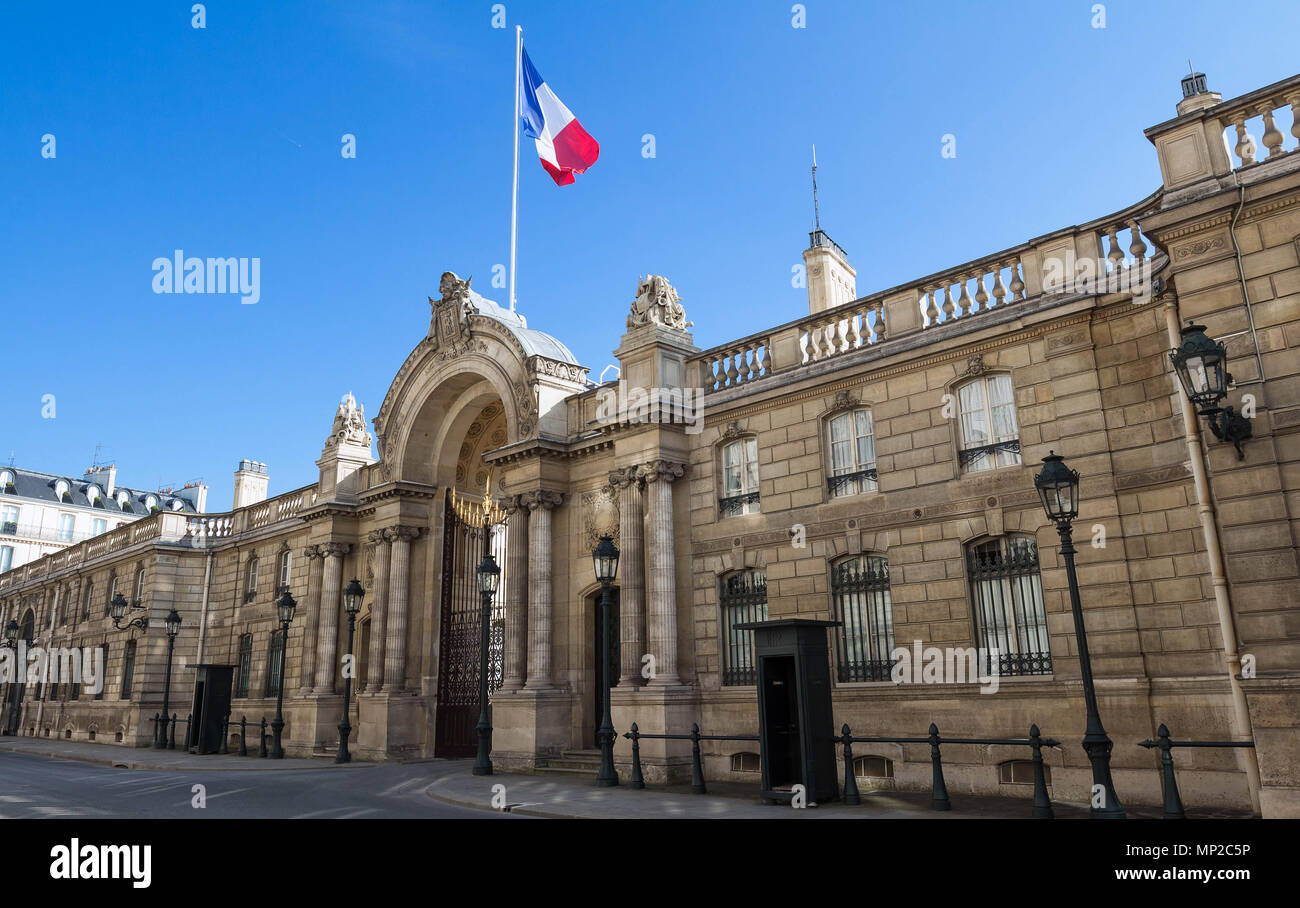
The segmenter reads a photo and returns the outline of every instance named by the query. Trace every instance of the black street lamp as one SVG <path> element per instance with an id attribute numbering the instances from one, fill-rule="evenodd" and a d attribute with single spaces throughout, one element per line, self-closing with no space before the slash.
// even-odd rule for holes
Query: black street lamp
<path id="1" fill-rule="evenodd" d="M 16 679 L 9 684 L 13 692 L 11 696 L 10 716 L 0 733 L 7 736 L 16 734 L 14 717 L 19 708 L 18 696 L 19 686 Z M 0 647 L 8 648 L 17 651 L 17 639 L 20 632 L 20 627 L 16 620 L 12 619 L 5 626 L 3 639 L 0 643 Z M 15 673 L 25 671 L 22 667 L 17 665 L 17 660 L 15 660 Z"/>
<path id="2" fill-rule="evenodd" d="M 349 763 L 351 759 L 348 745 L 351 729 L 349 714 L 351 685 L 354 662 L 351 658 L 354 641 L 355 621 L 362 605 L 364 589 L 355 577 L 344 590 L 344 608 L 348 618 L 348 643 L 349 671 L 345 676 L 345 694 L 342 719 L 338 726 L 340 734 L 339 747 L 335 760 L 336 764 Z"/>
<path id="3" fill-rule="evenodd" d="M 492 599 L 498 588 L 501 572 L 490 549 L 488 525 L 485 521 L 483 537 L 485 554 L 477 569 L 478 582 L 482 605 L 481 630 L 480 705 L 480 716 L 477 724 L 478 744 L 476 761 L 472 771 L 474 775 L 491 775 L 493 771 L 490 755 L 493 729 L 488 715 L 489 643 Z"/>
<path id="4" fill-rule="evenodd" d="M 168 649 L 165 680 L 162 720 L 158 727 L 156 736 L 155 749 L 162 749 L 166 748 L 169 710 L 170 687 L 175 640 L 180 628 L 182 621 L 176 610 L 172 608 L 165 620 L 165 624 L 168 641 Z"/>
<path id="5" fill-rule="evenodd" d="M 1044 467 L 1035 478 L 1035 484 L 1048 519 L 1056 523 L 1061 542 L 1061 553 L 1065 561 L 1086 706 L 1086 730 L 1082 745 L 1092 765 L 1094 798 L 1099 788 L 1104 800 L 1101 807 L 1092 806 L 1090 811 L 1092 818 L 1123 819 L 1126 813 L 1114 789 L 1110 767 L 1110 756 L 1113 745 L 1102 724 L 1099 715 L 1074 558 L 1076 551 L 1072 539 L 1072 521 L 1078 514 L 1079 490 L 1079 474 L 1065 466 L 1063 459 L 1052 451 L 1043 459 Z"/>
<path id="6" fill-rule="evenodd" d="M 285 671 L 285 665 L 287 661 L 288 639 L 289 629 L 297 604 L 286 587 L 277 600 L 277 614 L 283 630 L 282 648 L 280 660 L 276 715 L 272 723 L 273 743 L 269 758 L 282 759 L 284 755 L 282 744 L 282 733 L 284 722 L 282 711 Z"/>
<path id="7" fill-rule="evenodd" d="M 610 655 L 610 636 L 611 630 L 609 592 L 610 586 L 616 577 L 620 552 L 609 535 L 602 535 L 592 553 L 595 575 L 601 584 L 602 642 L 603 675 L 601 686 L 602 721 L 598 733 L 601 745 L 601 761 L 596 785 L 608 787 L 618 785 L 618 779 L 613 760 L 613 749 L 615 733 L 612 723 L 610 701 L 611 662 Z"/>
<path id="8" fill-rule="evenodd" d="M 1181 330 L 1183 343 L 1169 354 L 1186 394 L 1201 415 L 1208 417 L 1209 427 L 1217 439 L 1235 444 L 1239 460 L 1245 457 L 1240 443 L 1252 437 L 1252 427 L 1249 419 L 1234 411 L 1232 406 L 1220 407 L 1219 403 L 1227 396 L 1228 386 L 1232 384 L 1232 375 L 1228 373 L 1226 348 L 1207 336 L 1203 325 L 1189 324 Z"/>
<path id="9" fill-rule="evenodd" d="M 138 599 L 129 606 L 131 614 L 141 613 L 124 624 L 121 622 L 128 612 L 128 602 L 120 592 L 114 595 L 110 602 L 110 612 L 115 629 L 122 630 L 133 628 L 145 629 L 148 625 L 148 617 L 143 603 Z"/>

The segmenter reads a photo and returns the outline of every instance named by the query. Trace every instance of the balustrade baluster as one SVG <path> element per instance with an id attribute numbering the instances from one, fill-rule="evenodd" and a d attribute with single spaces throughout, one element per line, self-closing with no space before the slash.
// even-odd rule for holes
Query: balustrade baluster
<path id="1" fill-rule="evenodd" d="M 875 317 L 873 325 L 873 343 L 883 341 L 886 337 L 886 325 L 884 319 L 884 314 L 883 301 L 877 301 L 874 305 L 874 309 Z"/>
<path id="2" fill-rule="evenodd" d="M 1129 224 L 1131 236 L 1131 242 L 1129 250 L 1135 261 L 1139 262 L 1144 259 L 1148 248 L 1142 238 L 1140 228 L 1135 220 L 1130 220 Z"/>
<path id="3" fill-rule="evenodd" d="M 1011 270 L 1012 280 L 1009 289 L 1015 300 L 1022 300 L 1026 298 L 1025 289 L 1025 285 L 1020 275 L 1021 262 L 1017 259 L 1012 261 L 1011 266 Z"/>
<path id="4" fill-rule="evenodd" d="M 1236 117 L 1235 126 L 1237 137 L 1237 143 L 1234 150 L 1243 166 L 1255 163 L 1255 156 L 1256 146 L 1245 127 L 1245 121 L 1247 114 L 1243 112 Z"/>
<path id="5" fill-rule="evenodd" d="M 1262 138 L 1263 143 L 1268 150 L 1268 159 L 1283 153 L 1283 135 L 1276 125 L 1274 118 L 1273 101 L 1269 101 L 1260 107 L 1260 113 L 1263 118 L 1265 129 Z"/>
<path id="6" fill-rule="evenodd" d="M 985 275 L 981 272 L 977 277 L 977 287 L 974 299 L 976 304 L 980 311 L 987 311 L 988 307 L 989 295 L 985 283 Z"/>
<path id="7" fill-rule="evenodd" d="M 727 380 L 724 387 L 732 387 L 736 385 L 738 373 L 735 366 L 734 359 L 734 352 L 729 352 L 724 354 L 726 359 L 726 374 Z"/>
<path id="8" fill-rule="evenodd" d="M 845 338 L 847 351 L 854 349 L 858 346 L 861 339 L 861 334 L 857 329 L 856 323 L 860 313 L 855 311 L 848 317 L 846 327 Z M 863 318 L 865 322 L 865 314 Z"/>
<path id="9" fill-rule="evenodd" d="M 943 313 L 945 323 L 953 318 L 954 308 L 949 285 L 946 282 L 943 286 L 944 301 L 941 308 Z"/>
<path id="10" fill-rule="evenodd" d="M 1002 269 L 1005 265 L 998 263 L 994 271 L 994 284 L 992 289 L 992 293 L 998 307 L 1005 305 L 1006 289 L 1003 283 L 1002 276 Z"/>
<path id="11" fill-rule="evenodd" d="M 1300 92 L 1287 97 L 1286 102 L 1290 105 L 1293 118 L 1293 122 L 1290 131 L 1291 135 L 1300 143 Z M 1299 143 L 1296 148 L 1300 148 Z"/>
<path id="12" fill-rule="evenodd" d="M 968 294 L 968 287 L 969 275 L 963 275 L 960 279 L 960 294 L 957 302 L 960 308 L 960 316 L 964 317 L 970 314 L 971 308 L 971 300 Z"/>
<path id="13" fill-rule="evenodd" d="M 1122 266 L 1124 255 L 1118 237 L 1118 232 L 1121 225 L 1112 225 L 1107 232 L 1109 251 L 1107 257 L 1112 271 L 1118 271 Z"/>

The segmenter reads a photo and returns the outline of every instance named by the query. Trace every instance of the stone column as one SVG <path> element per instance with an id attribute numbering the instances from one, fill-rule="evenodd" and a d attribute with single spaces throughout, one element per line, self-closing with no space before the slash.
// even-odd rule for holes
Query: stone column
<path id="1" fill-rule="evenodd" d="M 551 511 L 563 502 L 563 493 L 545 490 L 528 492 L 524 499 L 530 512 L 528 536 L 529 550 L 528 572 L 529 600 L 527 617 L 528 643 L 527 688 L 539 690 L 553 688 L 551 656 L 553 624 L 552 584 Z"/>
<path id="2" fill-rule="evenodd" d="M 407 629 L 409 609 L 409 558 L 410 544 L 419 534 L 418 527 L 398 526 L 389 530 L 391 546 L 388 593 L 389 597 L 383 691 L 398 692 L 403 689 L 405 678 L 405 661 Z"/>
<path id="3" fill-rule="evenodd" d="M 332 543 L 320 546 L 324 559 L 323 577 L 320 596 L 319 621 L 317 640 L 317 659 L 314 692 L 318 695 L 333 694 L 336 669 L 339 617 L 341 602 L 342 559 L 351 549 L 350 543 Z"/>
<path id="4" fill-rule="evenodd" d="M 640 684 L 641 659 L 645 652 L 644 613 L 645 579 L 643 517 L 641 494 L 642 481 L 635 466 L 609 473 L 610 483 L 619 493 L 619 546 L 620 550 L 619 585 L 619 613 L 621 632 L 621 669 L 618 685 L 635 686 Z"/>
<path id="5" fill-rule="evenodd" d="M 388 599 L 391 541 L 389 529 L 369 533 L 368 540 L 375 545 L 374 570 L 374 595 L 371 612 L 369 648 L 367 658 L 367 673 L 362 691 L 377 692 L 383 687 L 386 622 Z"/>
<path id="6" fill-rule="evenodd" d="M 323 546 L 309 545 L 304 549 L 304 556 L 309 560 L 309 576 L 302 652 L 301 657 L 298 697 L 305 698 L 310 694 L 314 682 L 316 659 L 316 633 L 319 621 L 324 562 Z M 277 620 L 274 633 L 282 633 L 282 629 Z"/>
<path id="7" fill-rule="evenodd" d="M 648 609 L 647 618 L 648 652 L 654 656 L 656 675 L 648 683 L 653 686 L 674 686 L 680 684 L 677 671 L 676 595 L 675 584 L 675 557 L 672 504 L 672 481 L 684 475 L 684 464 L 656 460 L 639 469 L 646 481 L 649 506 L 648 573 Z"/>
<path id="8" fill-rule="evenodd" d="M 508 517 L 506 567 L 506 602 L 503 679 L 501 690 L 518 691 L 524 683 L 527 660 L 527 631 L 529 576 L 529 511 L 523 496 L 515 495 L 503 499 L 502 504 Z"/>

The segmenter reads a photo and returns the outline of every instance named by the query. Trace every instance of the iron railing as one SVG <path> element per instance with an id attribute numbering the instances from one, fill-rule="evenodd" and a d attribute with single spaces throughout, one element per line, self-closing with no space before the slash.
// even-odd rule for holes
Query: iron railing
<path id="1" fill-rule="evenodd" d="M 959 451 L 958 456 L 959 466 L 965 468 L 997 453 L 1015 453 L 1018 459 L 1021 452 L 1021 447 L 1019 439 L 1014 439 L 981 446 L 966 448 Z"/>
<path id="2" fill-rule="evenodd" d="M 1139 742 L 1138 746 L 1149 749 L 1157 748 L 1161 751 L 1162 779 L 1164 792 L 1163 819 L 1185 819 L 1186 815 L 1177 786 L 1172 750 L 1175 747 L 1246 748 L 1255 748 L 1255 742 L 1233 741 L 1175 741 L 1171 739 L 1166 725 L 1162 723 L 1157 730 L 1157 739 Z"/>
<path id="3" fill-rule="evenodd" d="M 719 498 L 719 510 L 721 518 L 739 516 L 746 513 L 746 505 L 760 502 L 760 492 L 753 492 L 748 494 Z M 758 511 L 749 511 L 750 514 Z"/>
<path id="4" fill-rule="evenodd" d="M 645 789 L 645 785 L 642 773 L 639 740 L 644 739 L 677 740 L 690 740 L 692 744 L 692 792 L 696 794 L 706 794 L 707 790 L 704 778 L 701 753 L 699 742 L 703 740 L 718 741 L 759 741 L 759 736 L 754 734 L 742 735 L 705 735 L 701 734 L 697 723 L 693 723 L 689 734 L 645 734 L 639 732 L 638 725 L 634 722 L 631 726 L 631 730 L 622 736 L 632 741 L 633 762 L 630 786 L 635 789 Z"/>
<path id="5" fill-rule="evenodd" d="M 842 495 L 850 495 L 868 491 L 875 491 L 878 486 L 878 476 L 877 469 L 873 467 L 838 475 L 828 476 L 827 481 L 828 492 L 831 497 L 838 497 Z"/>

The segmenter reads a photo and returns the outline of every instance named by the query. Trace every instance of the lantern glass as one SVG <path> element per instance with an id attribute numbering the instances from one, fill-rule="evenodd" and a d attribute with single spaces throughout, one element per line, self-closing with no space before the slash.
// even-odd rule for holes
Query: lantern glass
<path id="1" fill-rule="evenodd" d="M 277 600 L 277 615 L 281 624 L 286 624 L 292 621 L 297 604 L 290 592 L 286 589 Z"/>
<path id="2" fill-rule="evenodd" d="M 1043 458 L 1044 468 L 1035 478 L 1035 484 L 1047 517 L 1054 522 L 1071 520 L 1078 515 L 1078 494 L 1079 480 L 1078 473 L 1066 467 L 1061 457 L 1050 452 L 1048 457 Z"/>
<path id="3" fill-rule="evenodd" d="M 364 596 L 364 590 L 358 579 L 354 578 L 348 585 L 344 592 L 344 608 L 347 613 L 355 616 L 361 609 Z"/>
<path id="4" fill-rule="evenodd" d="M 182 622 L 181 618 L 176 610 L 172 609 L 165 620 L 166 630 L 168 636 L 173 638 L 177 636 Z"/>
<path id="5" fill-rule="evenodd" d="M 110 601 L 110 611 L 111 615 L 114 620 L 121 620 L 125 615 L 129 604 L 121 593 L 116 593 Z"/>
<path id="6" fill-rule="evenodd" d="M 7 624 L 5 628 L 5 639 L 11 644 L 16 641 L 20 629 L 16 620 L 11 619 Z"/>
<path id="7" fill-rule="evenodd" d="M 1230 378 L 1226 369 L 1227 358 L 1225 347 L 1208 338 L 1202 325 L 1189 325 L 1182 330 L 1182 344 L 1169 355 L 1186 393 L 1193 404 L 1202 409 L 1216 406 L 1226 395 Z"/>
<path id="8" fill-rule="evenodd" d="M 500 569 L 497 565 L 493 554 L 489 552 L 484 557 L 477 569 L 480 593 L 493 594 L 497 591 L 500 578 Z"/>
<path id="9" fill-rule="evenodd" d="M 602 583 L 612 583 L 616 578 L 620 552 L 613 542 L 612 537 L 603 534 L 592 554 L 594 570 L 597 580 Z"/>

